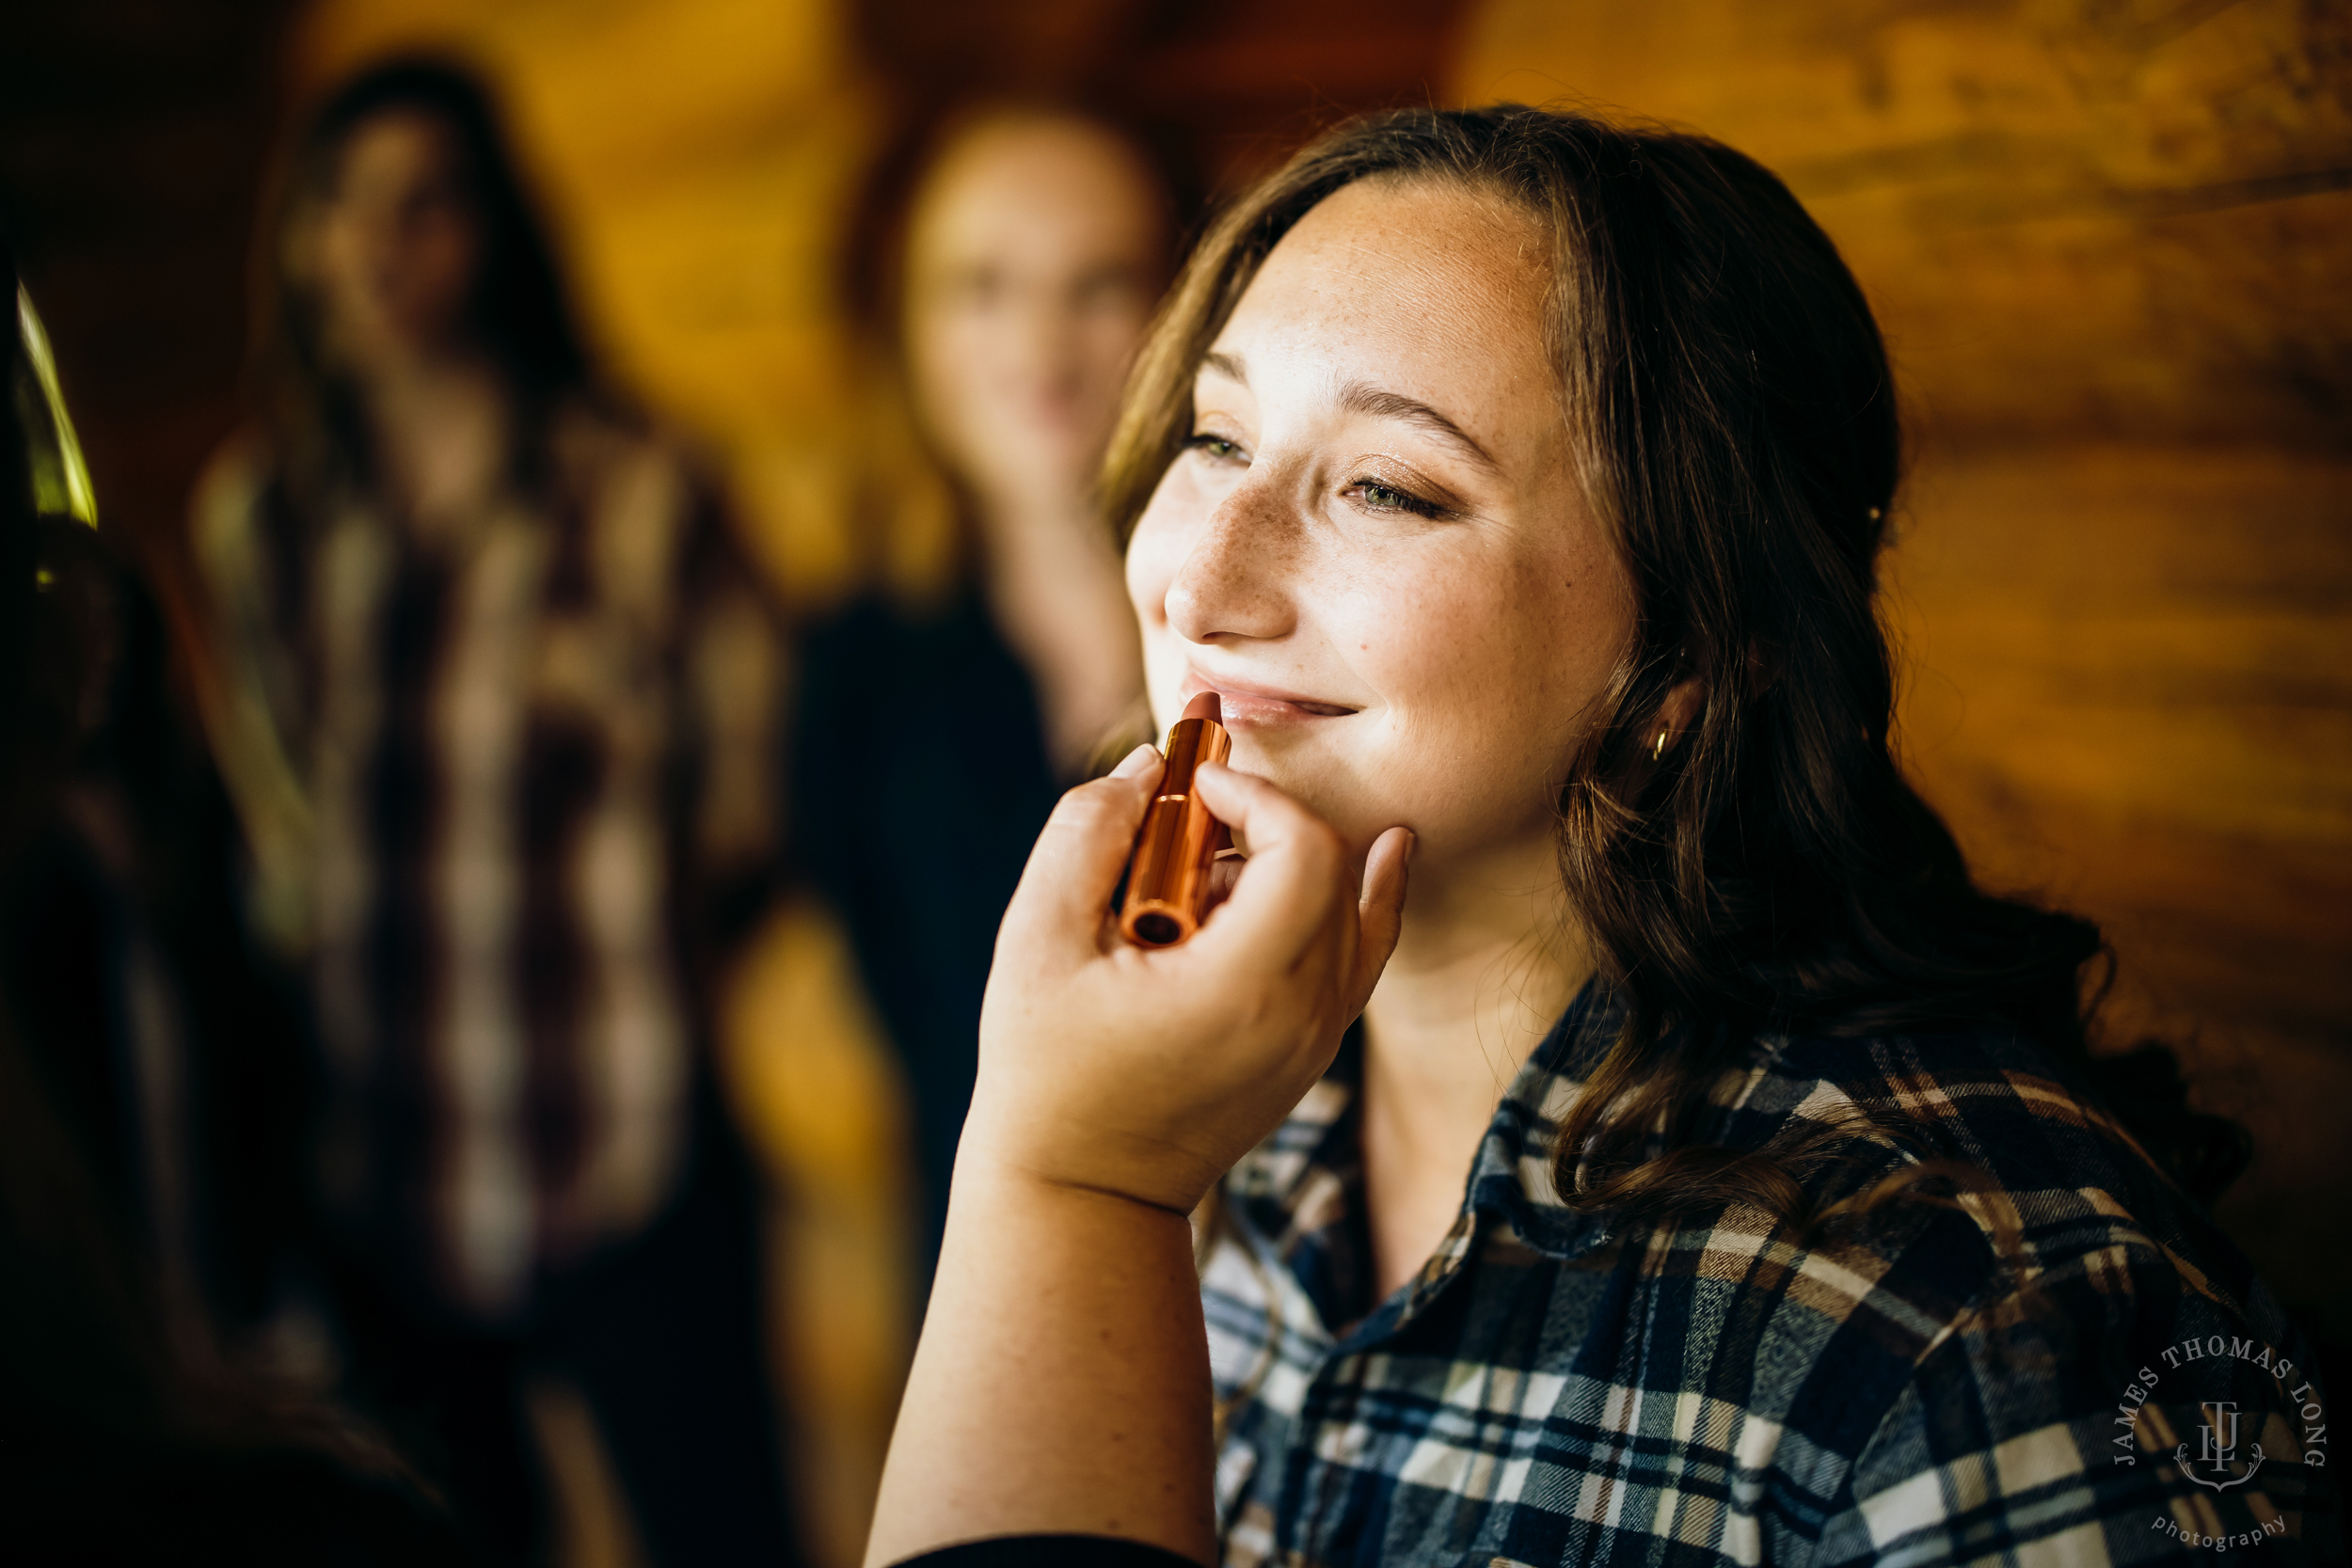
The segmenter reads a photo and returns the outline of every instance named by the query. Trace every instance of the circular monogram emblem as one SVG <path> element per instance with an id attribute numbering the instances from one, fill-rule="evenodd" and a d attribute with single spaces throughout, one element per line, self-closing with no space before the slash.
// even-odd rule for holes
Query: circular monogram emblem
<path id="1" fill-rule="evenodd" d="M 2245 1505 L 2215 1513 L 2198 1510 L 2159 1516 L 2151 1527 L 2188 1544 L 2220 1549 L 2256 1544 L 2285 1532 L 2285 1522 L 2257 1480 L 2268 1464 L 2299 1464 L 2307 1469 L 2324 1468 L 2328 1451 L 2326 1415 L 2314 1382 L 2268 1343 L 2242 1337 L 2213 1335 L 2168 1345 L 2121 1390 L 2111 1460 L 2120 1467 L 2156 1463 L 2173 1467 L 2193 1485 Z M 2299 1501 L 2299 1480 L 2291 1494 Z"/>

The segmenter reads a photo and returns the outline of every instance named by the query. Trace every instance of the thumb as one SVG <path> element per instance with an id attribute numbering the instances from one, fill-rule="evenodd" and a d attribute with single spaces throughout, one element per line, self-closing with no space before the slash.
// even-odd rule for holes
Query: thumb
<path id="1" fill-rule="evenodd" d="M 1359 911 L 1359 934 L 1354 970 L 1348 991 L 1348 1015 L 1351 1020 L 1359 1013 L 1368 1001 L 1399 939 L 1411 860 L 1418 837 L 1402 826 L 1388 829 L 1375 842 L 1367 857 Z"/>

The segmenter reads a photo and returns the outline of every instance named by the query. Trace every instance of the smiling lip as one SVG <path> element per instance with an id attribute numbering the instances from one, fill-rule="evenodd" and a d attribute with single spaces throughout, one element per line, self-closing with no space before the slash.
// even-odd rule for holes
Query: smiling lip
<path id="1" fill-rule="evenodd" d="M 1209 678 L 1197 671 L 1188 672 L 1180 692 L 1187 700 L 1200 691 L 1216 691 L 1219 697 L 1227 728 L 1247 728 L 1350 716 L 1358 709 L 1342 705 L 1320 702 L 1302 695 Z"/>

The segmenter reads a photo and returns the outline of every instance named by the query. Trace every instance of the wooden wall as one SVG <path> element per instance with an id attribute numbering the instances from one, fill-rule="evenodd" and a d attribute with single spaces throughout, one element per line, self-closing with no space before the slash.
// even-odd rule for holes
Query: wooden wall
<path id="1" fill-rule="evenodd" d="M 1239 180 L 1340 110 L 1432 92 L 1458 102 L 1569 97 L 1709 130 L 1779 168 L 1841 243 L 1883 315 L 1906 382 L 1917 451 L 1889 601 L 1907 655 L 1906 754 L 1990 881 L 2071 903 L 2106 922 L 2124 964 L 2118 1029 L 2157 1028 L 2185 1045 L 2206 1100 L 2256 1128 L 2263 1155 L 2223 1215 L 2279 1284 L 2340 1342 L 2352 1336 L 2352 1265 L 2327 1221 L 2352 1190 L 2352 8 L 2333 0 L 314 0 L 287 30 L 284 0 L 0 0 L 0 184 L 41 293 L 109 517 L 168 546 L 195 465 L 234 420 L 252 194 L 281 97 L 298 97 L 382 49 L 424 42 L 475 57 L 500 85 L 579 279 L 593 333 L 622 379 L 703 438 L 727 467 L 778 580 L 818 597 L 847 560 L 828 499 L 840 413 L 828 274 L 833 226 L 891 118 L 943 86 L 1104 84 L 1184 129 L 1214 182 Z M 743 1099 L 818 1207 L 795 1268 L 846 1280 L 865 1249 L 858 1130 L 887 1144 L 890 1091 L 822 918 L 790 912 L 736 1000 L 738 1035 L 831 1041 L 747 1075 Z M 845 1553 L 879 1408 L 850 1347 L 897 1331 L 832 1288 L 847 1315 L 808 1325 L 803 1361 L 841 1433 L 827 1556 Z M 810 1126 L 794 1105 L 864 1107 Z"/>
<path id="2" fill-rule="evenodd" d="M 1569 99 L 1707 131 L 1778 170 L 1843 247 L 1887 329 L 1909 403 L 1916 459 L 1890 574 L 1890 614 L 1907 656 L 1902 736 L 1908 760 L 1990 882 L 2074 906 L 2105 924 L 2122 959 L 2113 1034 L 2159 1031 L 2185 1048 L 2203 1100 L 2256 1131 L 2259 1161 L 2221 1212 L 2280 1289 L 2339 1346 L 2352 1334 L 2352 1256 L 2334 1239 L 2352 1185 L 2352 8 L 2318 0 L 1813 0 L 1802 5 L 1664 0 L 1635 6 L 1489 0 L 1475 9 L 1449 88 L 1457 101 Z"/>

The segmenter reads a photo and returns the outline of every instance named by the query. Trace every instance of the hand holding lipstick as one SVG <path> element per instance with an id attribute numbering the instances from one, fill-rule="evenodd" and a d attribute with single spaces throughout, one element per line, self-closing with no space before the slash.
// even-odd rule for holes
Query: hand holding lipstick
<path id="1" fill-rule="evenodd" d="M 1047 1530 L 1152 1543 L 1197 1563 L 1216 1558 L 1205 1335 L 1187 1215 L 1230 1165 L 1275 1127 L 1329 1064 L 1344 1026 L 1360 1012 L 1397 939 L 1410 835 L 1399 827 L 1381 834 L 1359 869 L 1338 832 L 1265 781 L 1203 761 L 1184 783 L 1142 746 L 1111 775 L 1066 794 L 1040 838 L 1002 925 L 983 1009 L 977 1086 L 960 1148 L 945 1244 L 875 1514 L 866 1562 L 885 1565 L 943 1543 Z M 1180 945 L 1136 946 L 1121 935 L 1110 903 L 1149 808 L 1173 793 L 1193 797 L 1249 845 L 1232 893 Z"/>
<path id="2" fill-rule="evenodd" d="M 1251 847 L 1231 895 L 1182 945 L 1150 950 L 1123 941 L 1108 906 L 1147 811 L 1163 789 L 1161 758 L 1141 747 L 1110 776 L 1066 794 L 1039 842 L 1002 925 L 982 1016 L 978 1085 L 959 1157 L 959 1179 L 978 1161 L 1024 1178 L 1119 1195 L 1183 1214 L 1234 1161 L 1273 1128 L 1328 1065 L 1343 1031 L 1361 1010 L 1397 939 L 1410 833 L 1393 827 L 1376 840 L 1359 872 L 1338 833 L 1268 783 L 1203 759 L 1192 773 L 1188 791 Z"/>

